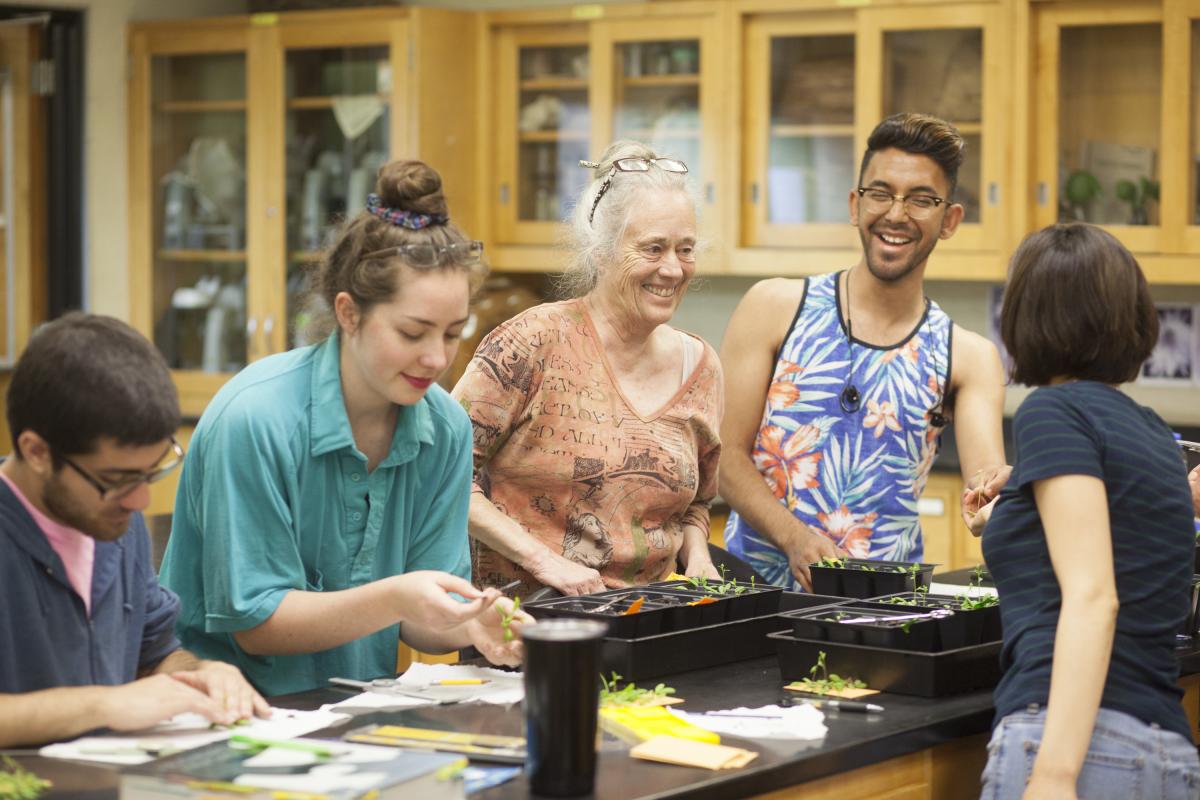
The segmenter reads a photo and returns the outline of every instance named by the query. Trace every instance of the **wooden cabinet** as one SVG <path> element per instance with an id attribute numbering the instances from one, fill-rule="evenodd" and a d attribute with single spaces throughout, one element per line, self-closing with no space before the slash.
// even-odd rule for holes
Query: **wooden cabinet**
<path id="1" fill-rule="evenodd" d="M 1200 253 L 1200 190 L 1197 175 L 1200 141 L 1194 121 L 1200 89 L 1196 44 L 1200 39 L 1200 4 L 1189 0 L 1132 1 L 1119 3 L 1078 2 L 1037 4 L 1032 7 L 1032 33 L 1036 39 L 1034 129 L 1036 173 L 1030 199 L 1033 228 L 1061 220 L 1082 220 L 1103 225 L 1135 253 L 1152 283 L 1195 283 L 1200 281 L 1195 255 Z"/>
<path id="2" fill-rule="evenodd" d="M 924 561 L 941 565 L 936 571 L 940 572 L 975 566 L 983 561 L 980 540 L 971 534 L 961 515 L 961 497 L 963 489 L 963 480 L 955 473 L 931 472 L 918 506 L 925 548 Z"/>
<path id="3" fill-rule="evenodd" d="M 500 270 L 558 270 L 563 256 L 555 248 L 561 237 L 562 222 L 593 173 L 578 165 L 581 159 L 596 160 L 612 140 L 635 138 L 687 163 L 700 197 L 702 215 L 720 227 L 723 201 L 719 140 L 729 121 L 722 115 L 721 4 L 708 2 L 676 2 L 627 6 L 582 6 L 558 10 L 496 13 L 486 16 L 488 54 L 482 61 L 480 84 L 489 135 L 481 138 L 482 161 L 493 166 L 481 184 L 479 205 L 488 212 L 486 229 L 491 266 Z"/>
<path id="4" fill-rule="evenodd" d="M 883 117 L 906 110 L 923 110 L 953 121 L 967 141 L 967 158 L 960 171 L 955 200 L 965 205 L 965 218 L 955 237 L 939 245 L 928 274 L 933 278 L 1002 279 L 1009 222 L 1009 189 L 1004 152 L 1010 129 L 1003 69 L 1009 46 L 1003 6 L 999 3 L 927 5 L 916 14 L 911 7 L 887 4 L 854 10 L 839 7 L 786 12 L 787 3 L 740 2 L 743 127 L 732 148 L 741 152 L 741 215 L 730 269 L 737 272 L 777 274 L 817 274 L 856 260 L 860 246 L 857 232 L 849 223 L 848 197 L 857 185 L 859 162 L 870 131 Z"/>
<path id="5" fill-rule="evenodd" d="M 305 269 L 316 257 L 337 216 L 361 209 L 380 165 L 401 155 L 425 158 L 441 170 L 456 220 L 470 231 L 473 222 L 474 140 L 474 17 L 434 9 L 277 14 L 131 25 L 130 132 L 132 323 L 157 344 L 174 370 L 185 415 L 198 415 L 221 384 L 249 361 L 303 342 Z"/>

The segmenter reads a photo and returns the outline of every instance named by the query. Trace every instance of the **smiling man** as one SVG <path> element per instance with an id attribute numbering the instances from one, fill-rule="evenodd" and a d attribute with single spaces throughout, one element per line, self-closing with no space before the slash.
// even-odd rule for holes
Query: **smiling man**
<path id="1" fill-rule="evenodd" d="M 173 631 L 180 604 L 175 595 L 158 585 L 151 562 L 149 538 L 141 512 L 149 503 L 149 485 L 179 465 L 184 454 L 173 435 L 181 420 L 177 398 L 166 364 L 153 346 L 129 326 L 110 318 L 73 313 L 46 325 L 34 336 L 16 366 L 7 395 L 7 415 L 15 447 L 0 470 L 0 746 L 37 743 L 68 737 L 96 728 L 138 729 L 190 710 L 222 724 L 269 709 L 236 669 L 224 663 L 201 661 L 182 649 Z"/>
<path id="2" fill-rule="evenodd" d="M 963 217 L 963 207 L 952 200 L 965 145 L 957 130 L 943 120 L 919 114 L 899 114 L 882 121 L 869 136 L 856 187 L 849 192 L 850 219 L 860 232 L 862 258 L 850 269 L 803 279 L 770 279 L 756 284 L 739 304 L 726 332 L 721 355 L 729 390 L 721 436 L 724 445 L 719 490 L 733 509 L 725 534 L 727 546 L 774 584 L 810 589 L 808 564 L 828 555 L 918 561 L 924 552 L 917 506 L 944 427 L 954 418 L 961 469 L 969 484 L 963 512 L 977 534 L 987 516 L 977 510 L 993 498 L 1007 476 L 1002 439 L 1003 375 L 996 347 L 981 336 L 958 327 L 923 291 L 926 262 L 939 240 L 952 237 Z"/>

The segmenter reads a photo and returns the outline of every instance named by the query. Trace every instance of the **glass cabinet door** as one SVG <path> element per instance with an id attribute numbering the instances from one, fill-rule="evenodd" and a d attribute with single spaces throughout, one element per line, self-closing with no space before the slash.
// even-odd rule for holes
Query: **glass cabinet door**
<path id="1" fill-rule="evenodd" d="M 913 110 L 922 110 L 940 117 L 953 124 L 964 138 L 966 151 L 953 199 L 964 207 L 963 224 L 977 224 L 981 221 L 982 187 L 981 165 L 983 108 L 982 103 L 983 31 L 977 28 L 966 29 L 890 31 L 884 33 L 883 73 L 884 77 L 884 105 L 882 117 Z"/>
<path id="2" fill-rule="evenodd" d="M 247 363 L 246 180 L 246 59 L 243 53 L 156 55 L 150 60 L 150 179 L 153 196 L 152 316 L 153 338 L 172 369 L 216 373 L 236 371 Z"/>
<path id="3" fill-rule="evenodd" d="M 503 243 L 550 244 L 556 241 L 557 223 L 564 219 L 577 195 L 592 175 L 577 162 L 591 157 L 591 112 L 589 102 L 590 54 L 585 29 L 560 28 L 552 32 L 504 30 L 499 38 L 501 73 L 498 77 L 499 163 L 496 200 L 498 204 L 497 235 Z"/>
<path id="4" fill-rule="evenodd" d="M 701 160 L 701 138 L 702 134 L 700 61 L 701 41 L 694 39 L 681 39 L 672 41 L 636 41 L 616 44 L 614 51 L 613 112 L 613 140 L 630 139 L 642 142 L 661 155 L 677 158 L 689 166 L 690 179 L 697 186 L 704 186 L 704 166 Z"/>
<path id="5" fill-rule="evenodd" d="M 856 50 L 853 18 L 842 17 L 791 23 L 780 20 L 751 19 L 746 27 L 746 131 L 747 183 L 741 240 L 747 245 L 790 246 L 803 245 L 853 247 L 856 241 L 849 225 L 848 196 L 855 186 L 857 163 L 855 140 L 855 84 Z"/>
<path id="6" fill-rule="evenodd" d="M 1056 221 L 1083 221 L 1108 226 L 1132 251 L 1161 252 L 1160 165 L 1162 158 L 1163 31 L 1159 8 L 1136 7 L 1114 19 L 1107 6 L 1049 8 L 1039 15 L 1040 58 L 1037 65 L 1038 99 L 1038 173 L 1037 224 L 1044 225 Z"/>
<path id="7" fill-rule="evenodd" d="M 1002 62 L 1003 15 L 997 7 L 980 6 L 929 8 L 917 16 L 905 11 L 875 9 L 862 12 L 863 41 L 871 44 L 871 52 L 863 54 L 868 66 L 864 74 L 880 76 L 866 85 L 860 93 L 862 108 L 870 110 L 860 127 L 863 145 L 873 126 L 890 115 L 912 111 L 933 114 L 953 124 L 965 141 L 965 159 L 959 169 L 953 200 L 964 208 L 963 219 L 954 236 L 939 245 L 939 250 L 998 254 L 1006 249 L 1007 199 L 1002 191 L 1007 168 L 1002 155 L 1010 121 L 1003 109 L 996 65 Z M 961 268 L 978 276 L 980 269 L 1002 279 L 1004 260 L 988 256 L 980 265 Z"/>
<path id="8" fill-rule="evenodd" d="M 390 104 L 393 78 L 388 45 L 287 50 L 284 58 L 285 122 L 286 241 L 289 255 L 286 280 L 288 348 L 309 343 L 305 330 L 310 317 L 308 275 L 339 221 L 360 212 L 374 188 L 378 172 L 389 160 Z"/>

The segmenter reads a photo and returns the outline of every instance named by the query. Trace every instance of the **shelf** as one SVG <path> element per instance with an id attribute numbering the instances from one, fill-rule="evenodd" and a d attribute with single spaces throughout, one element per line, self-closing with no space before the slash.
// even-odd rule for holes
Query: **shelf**
<path id="1" fill-rule="evenodd" d="M 289 262 L 308 264 L 319 261 L 324 255 L 324 251 L 300 250 L 293 250 L 288 253 Z"/>
<path id="2" fill-rule="evenodd" d="M 627 88 L 677 87 L 682 86 L 700 86 L 700 75 L 694 74 L 676 74 L 629 77 L 622 78 L 622 85 Z"/>
<path id="3" fill-rule="evenodd" d="M 159 250 L 157 256 L 159 260 L 181 262 L 214 262 L 233 263 L 246 261 L 246 254 L 244 250 L 206 250 Z"/>
<path id="4" fill-rule="evenodd" d="M 520 131 L 519 136 L 519 141 L 527 143 L 583 142 L 588 141 L 590 135 L 588 131 L 561 130 L 551 130 L 547 131 Z"/>
<path id="5" fill-rule="evenodd" d="M 701 130 L 685 128 L 656 128 L 654 129 L 622 129 L 616 138 L 620 139 L 629 138 L 641 141 L 661 140 L 697 140 L 701 138 Z"/>
<path id="6" fill-rule="evenodd" d="M 853 137 L 854 133 L 854 124 L 775 124 L 770 127 L 770 133 L 772 137 L 785 138 L 849 137 Z"/>
<path id="7" fill-rule="evenodd" d="M 287 110 L 319 110 L 332 109 L 336 98 L 335 96 L 307 96 L 288 99 L 286 104 Z M 386 104 L 389 100 L 389 94 L 380 94 L 373 95 Z M 371 95 L 347 95 L 347 97 L 373 96 Z"/>
<path id="8" fill-rule="evenodd" d="M 197 100 L 195 101 L 167 101 L 155 104 L 155 111 L 165 113 L 186 113 L 245 112 L 247 108 L 246 100 Z"/>
<path id="9" fill-rule="evenodd" d="M 982 123 L 978 122 L 964 122 L 962 123 L 952 123 L 961 135 L 967 136 L 970 135 L 981 135 L 983 131 Z"/>
<path id="10" fill-rule="evenodd" d="M 519 81 L 519 87 L 521 91 L 587 91 L 589 81 L 585 78 L 563 77 L 545 77 Z"/>

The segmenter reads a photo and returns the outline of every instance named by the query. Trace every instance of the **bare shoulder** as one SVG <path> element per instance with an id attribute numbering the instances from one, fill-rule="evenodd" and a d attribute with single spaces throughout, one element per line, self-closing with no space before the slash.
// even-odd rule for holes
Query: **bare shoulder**
<path id="1" fill-rule="evenodd" d="M 1003 387 L 1003 372 L 998 350 L 994 344 L 984 336 L 955 324 L 953 328 L 952 363 L 952 383 L 955 389 L 991 384 Z"/>
<path id="2" fill-rule="evenodd" d="M 747 338 L 768 344 L 773 352 L 786 334 L 798 305 L 803 297 L 806 286 L 806 279 L 769 278 L 756 283 L 746 292 L 732 315 L 726 333 L 725 340 L 739 342 Z"/>

